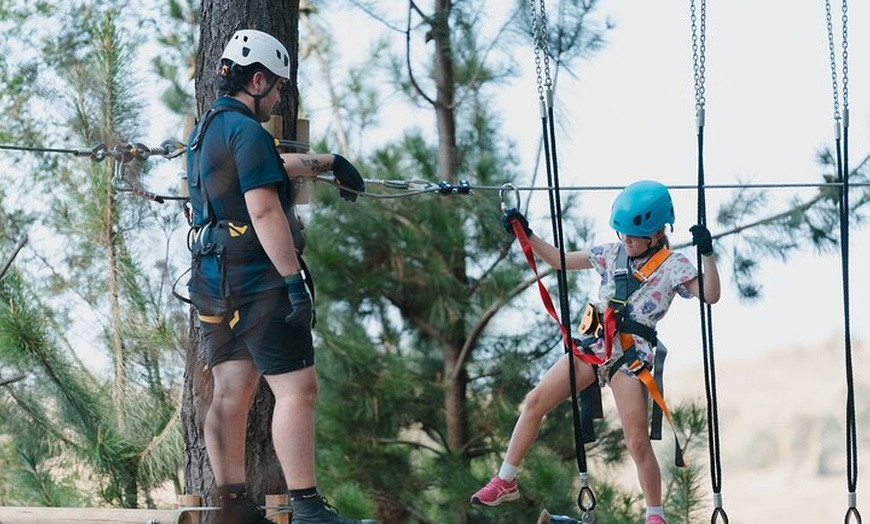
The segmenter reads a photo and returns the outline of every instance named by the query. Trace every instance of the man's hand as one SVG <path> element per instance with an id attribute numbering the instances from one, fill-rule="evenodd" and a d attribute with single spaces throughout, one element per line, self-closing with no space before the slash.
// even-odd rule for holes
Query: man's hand
<path id="1" fill-rule="evenodd" d="M 338 154 L 334 154 L 334 158 L 332 166 L 333 173 L 341 186 L 339 195 L 347 201 L 354 202 L 357 198 L 359 193 L 365 192 L 365 182 L 356 168 L 345 158 Z"/>
<path id="2" fill-rule="evenodd" d="M 297 272 L 284 278 L 285 283 L 290 304 L 290 311 L 285 317 L 285 322 L 294 326 L 311 329 L 313 317 L 313 308 L 312 301 L 307 288 L 303 279 L 301 273 Z"/>

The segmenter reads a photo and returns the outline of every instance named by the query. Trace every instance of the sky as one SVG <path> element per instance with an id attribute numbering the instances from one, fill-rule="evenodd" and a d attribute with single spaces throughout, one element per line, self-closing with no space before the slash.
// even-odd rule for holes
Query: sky
<path id="1" fill-rule="evenodd" d="M 707 8 L 706 65 L 705 179 L 707 184 L 788 184 L 817 182 L 821 173 L 815 153 L 834 142 L 833 99 L 824 3 L 788 0 L 731 0 L 713 3 Z M 609 19 L 616 27 L 607 33 L 605 48 L 576 67 L 577 79 L 560 74 L 555 94 L 559 172 L 562 186 L 623 186 L 641 178 L 655 178 L 669 185 L 689 185 L 697 182 L 697 149 L 691 27 L 688 2 L 600 1 L 597 20 Z M 713 312 L 715 358 L 741 358 L 761 351 L 782 350 L 798 345 L 845 344 L 840 253 L 819 255 L 809 246 L 785 263 L 771 259 L 760 262 L 763 299 L 750 303 L 737 298 L 726 258 L 720 265 L 725 292 Z M 853 164 L 870 153 L 870 109 L 867 61 L 870 45 L 866 31 L 870 10 L 866 2 L 853 2 L 849 12 L 850 158 Z M 521 160 L 531 174 L 540 127 L 531 38 L 527 58 L 516 56 L 525 76 L 492 98 L 502 108 L 506 133 L 517 142 Z M 677 299 L 666 319 L 659 324 L 660 335 L 670 349 L 670 365 L 676 368 L 702 365 L 698 302 Z M 366 60 L 370 49 L 361 43 L 386 32 L 375 22 L 355 13 L 340 11 L 330 15 L 330 27 L 336 32 L 342 63 L 332 65 L 334 70 Z M 868 308 L 866 297 L 856 290 L 868 289 L 868 272 L 857 271 L 856 263 L 870 253 L 870 231 L 852 228 L 850 236 L 850 300 L 852 340 L 870 337 L 867 327 L 858 321 Z M 584 214 L 595 219 L 595 242 L 610 241 L 615 237 L 606 225 L 615 191 L 588 191 L 580 195 Z M 671 240 L 677 244 L 690 241 L 688 229 L 697 219 L 697 192 L 674 189 L 677 222 Z M 325 105 L 317 105 L 317 82 L 306 83 L 304 63 L 299 78 L 314 132 L 324 129 L 330 117 Z M 530 217 L 537 232 L 550 231 L 546 192 L 534 192 Z M 793 197 L 810 195 L 813 189 L 778 188 L 768 192 L 771 211 L 785 210 Z M 716 234 L 715 212 L 732 191 L 707 189 L 708 227 Z M 841 39 L 839 2 L 833 9 L 836 49 Z M 407 124 L 407 117 L 396 115 L 394 132 Z M 494 17 L 503 6 L 491 1 Z M 404 45 L 403 36 L 396 34 L 395 45 Z M 842 76 L 838 70 L 838 87 L 842 91 Z M 793 329 L 797 321 L 808 329 Z"/>

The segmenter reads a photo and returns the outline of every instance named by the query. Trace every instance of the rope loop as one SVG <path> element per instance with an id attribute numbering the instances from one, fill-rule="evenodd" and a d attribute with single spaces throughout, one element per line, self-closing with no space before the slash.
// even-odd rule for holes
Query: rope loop
<path id="1" fill-rule="evenodd" d="M 588 485 L 581 486 L 577 499 L 578 506 L 584 513 L 584 518 L 586 514 L 591 514 L 595 508 L 597 503 L 594 493 Z"/>
<path id="2" fill-rule="evenodd" d="M 862 518 L 858 509 L 854 506 L 849 507 L 844 518 L 844 524 L 849 524 L 852 520 L 857 524 L 862 524 Z"/>
<path id="3" fill-rule="evenodd" d="M 721 507 L 716 507 L 713 512 L 711 516 L 711 524 L 715 524 L 719 519 L 724 524 L 728 524 L 729 520 L 726 511 Z"/>

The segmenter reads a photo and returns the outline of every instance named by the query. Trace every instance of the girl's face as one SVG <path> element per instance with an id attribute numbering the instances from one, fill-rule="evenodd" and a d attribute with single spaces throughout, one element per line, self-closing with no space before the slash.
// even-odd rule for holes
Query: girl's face
<path id="1" fill-rule="evenodd" d="M 617 233 L 618 237 L 625 247 L 627 256 L 630 257 L 637 257 L 643 254 L 649 249 L 660 241 L 661 234 L 662 236 L 664 231 L 658 231 L 651 237 L 646 237 L 626 235 L 621 233 Z"/>
<path id="2" fill-rule="evenodd" d="M 630 258 L 636 257 L 642 254 L 648 250 L 652 243 L 652 239 L 649 237 L 643 237 L 626 235 L 618 233 L 619 238 L 625 247 L 627 256 Z"/>

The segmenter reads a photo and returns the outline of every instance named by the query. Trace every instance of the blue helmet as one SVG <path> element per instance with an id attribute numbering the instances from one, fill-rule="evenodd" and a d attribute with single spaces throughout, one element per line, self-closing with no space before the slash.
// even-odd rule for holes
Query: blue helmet
<path id="1" fill-rule="evenodd" d="M 643 237 L 650 237 L 667 224 L 673 225 L 675 217 L 672 199 L 666 186 L 658 182 L 649 180 L 642 180 L 631 184 L 618 194 L 612 205 L 610 223 L 611 227 L 616 231 L 625 235 Z"/>

